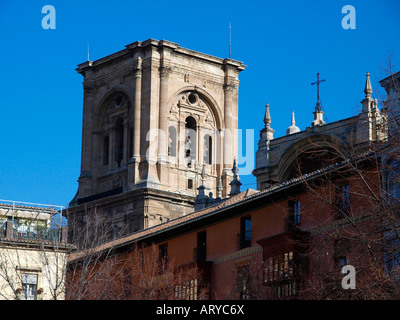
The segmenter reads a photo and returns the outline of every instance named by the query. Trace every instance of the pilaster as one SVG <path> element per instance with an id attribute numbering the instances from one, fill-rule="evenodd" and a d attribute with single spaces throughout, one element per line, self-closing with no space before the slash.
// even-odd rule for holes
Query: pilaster
<path id="1" fill-rule="evenodd" d="M 84 197 L 91 194 L 93 190 L 92 185 L 92 163 L 93 145 L 92 136 L 93 126 L 94 92 L 95 90 L 94 81 L 84 79 L 86 80 L 83 83 L 84 93 L 83 110 L 82 137 L 81 165 L 81 173 L 79 179 L 79 196 Z"/>
<path id="2" fill-rule="evenodd" d="M 136 63 L 135 67 L 133 71 L 134 79 L 135 92 L 134 109 L 133 118 L 134 116 L 133 141 L 130 143 L 133 143 L 133 155 L 128 164 L 128 185 L 130 189 L 139 181 L 139 172 L 140 156 L 141 134 L 141 103 L 142 81 L 142 60 L 140 56 L 136 58 Z"/>

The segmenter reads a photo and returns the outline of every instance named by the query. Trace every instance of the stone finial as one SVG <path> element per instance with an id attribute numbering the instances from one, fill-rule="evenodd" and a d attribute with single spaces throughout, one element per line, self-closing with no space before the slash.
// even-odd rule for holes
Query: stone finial
<path id="1" fill-rule="evenodd" d="M 205 184 L 206 170 L 205 166 L 206 167 L 204 163 L 203 165 L 201 175 L 201 179 L 203 187 Z"/>
<path id="2" fill-rule="evenodd" d="M 217 192 L 217 199 L 222 198 L 222 193 L 223 187 L 222 182 L 222 178 L 220 175 L 218 182 L 218 184 L 216 188 Z"/>
<path id="3" fill-rule="evenodd" d="M 364 91 L 366 95 L 366 98 L 371 98 L 372 92 L 373 92 L 370 79 L 370 74 L 371 73 L 367 72 L 366 77 L 366 82 Z"/>
<path id="4" fill-rule="evenodd" d="M 286 133 L 286 135 L 293 134 L 293 133 L 300 132 L 300 130 L 295 124 L 295 115 L 293 110 L 292 113 L 291 126 L 287 128 Z"/>
<path id="5" fill-rule="evenodd" d="M 201 185 L 196 189 L 199 191 L 197 196 L 197 200 L 206 198 L 205 191 L 206 188 L 205 183 L 206 172 L 205 170 L 205 166 L 204 164 L 202 169 L 201 176 Z"/>
<path id="6" fill-rule="evenodd" d="M 239 168 L 238 167 L 236 162 L 236 158 L 235 156 L 233 163 L 232 172 L 234 175 L 234 179 L 237 179 L 238 177 Z"/>
<path id="7" fill-rule="evenodd" d="M 266 105 L 266 109 L 264 119 L 265 127 L 270 127 L 271 122 L 271 118 L 269 108 L 269 104 L 267 103 Z"/>
<path id="8" fill-rule="evenodd" d="M 372 92 L 373 92 L 370 79 L 370 74 L 371 73 L 367 72 L 366 77 L 365 90 L 364 88 L 365 98 L 361 101 L 362 107 L 362 113 L 369 113 L 375 111 L 376 107 L 375 109 L 374 103 L 375 105 L 375 100 L 372 99 Z"/>
<path id="9" fill-rule="evenodd" d="M 274 131 L 271 127 L 270 125 L 271 123 L 271 118 L 269 109 L 269 105 L 267 102 L 266 107 L 266 109 L 264 119 L 265 126 L 264 127 L 261 131 L 261 140 L 272 140 Z"/>
<path id="10" fill-rule="evenodd" d="M 239 168 L 237 167 L 236 158 L 234 158 L 233 166 L 232 170 L 233 174 L 233 179 L 230 183 L 231 189 L 230 196 L 233 196 L 240 193 L 240 187 L 242 184 L 240 181 L 238 173 L 239 172 Z"/>

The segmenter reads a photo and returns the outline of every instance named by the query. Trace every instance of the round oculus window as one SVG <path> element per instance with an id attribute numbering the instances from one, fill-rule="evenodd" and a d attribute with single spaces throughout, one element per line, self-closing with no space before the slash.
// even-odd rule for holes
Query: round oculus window
<path id="1" fill-rule="evenodd" d="M 196 94 L 192 93 L 191 92 L 188 96 L 188 100 L 190 104 L 194 104 L 196 103 L 198 98 Z"/>

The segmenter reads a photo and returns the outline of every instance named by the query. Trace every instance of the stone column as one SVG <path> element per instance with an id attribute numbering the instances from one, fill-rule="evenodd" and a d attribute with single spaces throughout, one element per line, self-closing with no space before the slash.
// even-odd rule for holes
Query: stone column
<path id="1" fill-rule="evenodd" d="M 158 43 L 159 47 L 159 53 L 160 63 L 159 70 L 160 74 L 159 103 L 159 125 L 158 129 L 162 132 L 158 136 L 158 162 L 162 164 L 167 163 L 168 155 L 168 118 L 167 120 L 168 112 L 167 107 L 168 99 L 168 91 L 169 75 L 171 71 L 170 63 L 171 59 L 171 52 L 180 45 L 164 40 L 162 40 Z"/>
<path id="2" fill-rule="evenodd" d="M 230 193 L 230 189 L 231 171 L 233 159 L 233 149 L 234 151 L 233 140 L 234 142 L 233 136 L 234 132 L 233 131 L 233 95 L 235 87 L 233 84 L 229 83 L 224 85 L 224 112 L 225 128 L 223 138 L 223 188 L 224 196 Z"/>
<path id="3" fill-rule="evenodd" d="M 92 194 L 92 172 L 93 150 L 92 138 L 93 124 L 94 90 L 94 83 L 89 80 L 85 80 L 83 84 L 84 90 L 84 109 L 82 129 L 82 140 L 81 163 L 81 173 L 79 179 L 79 196 L 80 198 L 88 196 Z"/>
<path id="4" fill-rule="evenodd" d="M 141 58 L 139 57 L 137 61 L 137 65 L 134 70 L 135 82 L 135 89 L 134 112 L 134 123 L 133 142 L 133 156 L 130 160 L 129 173 L 129 185 L 132 186 L 139 181 L 139 176 L 140 151 L 141 131 L 141 95 L 142 79 Z"/>
<path id="5" fill-rule="evenodd" d="M 140 161 L 140 137 L 141 115 L 141 87 L 142 81 L 141 62 L 138 58 L 138 65 L 135 71 L 135 94 L 134 117 L 134 128 L 133 151 L 133 157 L 136 161 Z"/>
<path id="6" fill-rule="evenodd" d="M 204 129 L 198 124 L 197 125 L 197 138 L 198 142 L 197 147 L 197 151 L 198 157 L 197 157 L 199 166 L 200 165 L 204 165 L 204 137 L 206 134 Z"/>
<path id="7" fill-rule="evenodd" d="M 96 156 L 93 157 L 92 169 L 91 172 L 93 177 L 97 177 L 102 170 L 103 150 L 103 140 L 101 136 L 98 132 L 94 132 L 92 136 L 92 142 L 93 147 L 92 154 Z M 98 193 L 99 185 L 95 183 L 94 182 L 91 190 L 92 194 Z"/>
<path id="8" fill-rule="evenodd" d="M 165 66 L 160 66 L 160 84 L 159 107 L 159 116 L 158 149 L 158 153 L 157 166 L 159 179 L 162 184 L 169 185 L 169 168 L 167 159 L 168 149 L 168 112 L 167 108 L 168 98 L 168 80 L 169 76 L 170 68 Z"/>
<path id="9" fill-rule="evenodd" d="M 224 169 L 230 170 L 232 166 L 233 156 L 232 152 L 233 148 L 233 114 L 232 116 L 233 108 L 233 100 L 232 102 L 233 97 L 234 85 L 230 84 L 226 84 L 224 87 L 224 99 L 225 97 L 224 106 L 225 131 L 224 134 Z"/>
<path id="10" fill-rule="evenodd" d="M 157 135 L 159 110 L 159 84 L 160 80 L 157 48 L 153 46 L 148 46 L 143 54 L 142 67 L 142 83 L 140 125 L 141 132 L 140 141 L 140 153 L 139 176 L 134 188 L 158 188 L 160 184 L 157 169 L 157 159 L 158 139 Z"/>
<path id="11" fill-rule="evenodd" d="M 160 93 L 159 116 L 159 129 L 161 132 L 158 137 L 159 141 L 158 152 L 158 158 L 160 162 L 165 162 L 167 158 L 167 147 L 168 125 L 168 118 L 167 120 L 168 113 L 167 109 L 168 95 L 168 77 L 170 69 L 169 67 L 162 66 L 160 69 Z"/>

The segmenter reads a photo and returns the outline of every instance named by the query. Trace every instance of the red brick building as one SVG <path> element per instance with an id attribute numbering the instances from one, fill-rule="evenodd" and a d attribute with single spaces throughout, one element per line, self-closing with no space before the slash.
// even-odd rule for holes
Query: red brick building
<path id="1" fill-rule="evenodd" d="M 117 269 L 129 274 L 131 258 L 141 251 L 142 269 L 147 256 L 151 256 L 157 248 L 157 258 L 164 258 L 173 270 L 187 269 L 197 270 L 192 273 L 193 279 L 186 278 L 182 283 L 171 282 L 174 286 L 168 293 L 168 299 L 195 299 L 199 298 L 228 299 L 325 298 L 338 293 L 332 287 L 340 285 L 342 277 L 340 266 L 353 263 L 357 271 L 364 272 L 369 268 L 367 247 L 360 243 L 366 226 L 372 225 L 380 230 L 375 217 L 377 207 L 372 198 L 363 197 L 367 184 L 361 183 L 360 177 L 349 175 L 349 166 L 346 161 L 336 165 L 306 175 L 261 191 L 247 190 L 215 206 L 204 209 L 99 246 L 96 250 L 111 256 L 118 257 L 119 265 Z M 372 181 L 380 174 L 370 165 L 363 174 Z M 379 261 L 383 269 L 383 259 L 381 255 Z M 319 281 L 324 281 L 324 287 L 320 286 Z M 132 287 L 139 282 L 132 281 Z M 316 285 L 322 292 L 316 292 Z M 157 263 L 150 259 L 149 263 Z M 373 241 L 369 235 L 368 241 Z M 86 255 L 81 251 L 81 257 Z"/>

